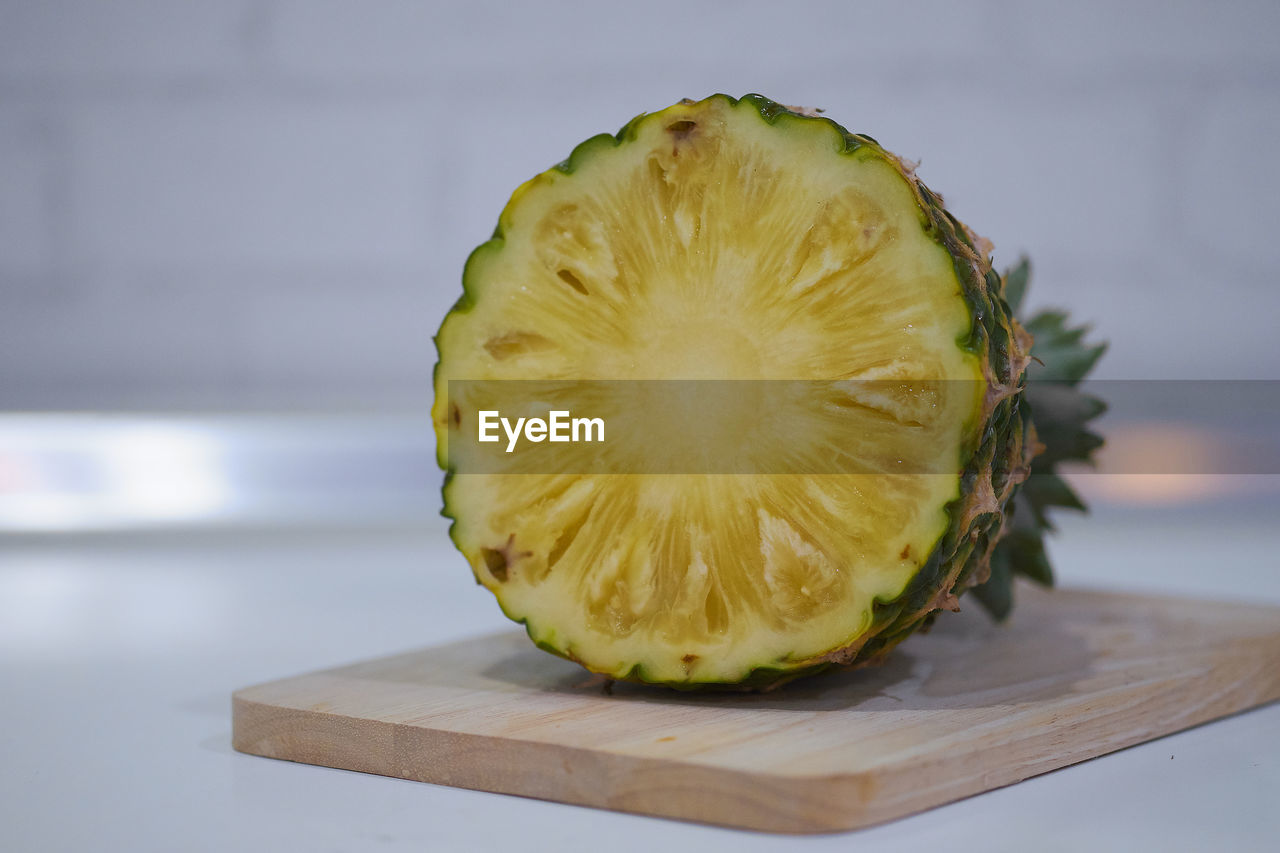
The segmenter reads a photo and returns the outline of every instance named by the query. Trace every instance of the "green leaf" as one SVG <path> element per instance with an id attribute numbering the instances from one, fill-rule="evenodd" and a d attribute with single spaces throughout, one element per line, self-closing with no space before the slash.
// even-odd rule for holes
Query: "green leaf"
<path id="1" fill-rule="evenodd" d="M 1005 299 L 1011 310 L 1016 313 L 1020 310 L 1030 277 L 1030 263 L 1027 257 L 1023 255 L 1018 264 L 1006 271 L 1004 278 Z"/>
<path id="2" fill-rule="evenodd" d="M 991 573 L 988 581 L 973 589 L 972 593 L 995 621 L 1002 621 L 1008 617 L 1013 607 L 1012 586 L 1012 572 L 1007 551 L 997 547 L 991 558 Z"/>
<path id="3" fill-rule="evenodd" d="M 1044 586 L 1053 586 L 1053 573 L 1045 551 L 1042 530 L 1037 528 L 1026 531 L 1016 531 L 1009 536 L 1009 553 L 1011 568 L 1015 573 L 1023 575 Z"/>
<path id="4" fill-rule="evenodd" d="M 1080 391 L 1077 384 L 1048 380 L 1030 380 L 1026 388 L 1026 398 L 1037 424 L 1059 424 L 1068 423 L 1081 427 L 1088 421 L 1104 413 L 1108 406 L 1101 399 Z"/>
<path id="5" fill-rule="evenodd" d="M 1083 511 L 1087 509 L 1082 501 L 1061 477 L 1053 473 L 1033 473 L 1023 485 L 1022 492 L 1031 505 L 1037 508 L 1056 506 Z"/>
<path id="6" fill-rule="evenodd" d="M 1087 326 L 1072 327 L 1068 325 L 1068 316 L 1063 311 L 1042 311 L 1023 323 L 1024 327 L 1036 338 L 1031 354 L 1038 360 L 1028 369 L 1028 380 L 1033 381 L 1063 381 L 1077 384 L 1091 371 L 1106 350 L 1106 343 L 1086 347 L 1082 342 L 1089 330 Z"/>
<path id="7" fill-rule="evenodd" d="M 1033 460 L 1031 474 L 1006 506 L 1006 531 L 992 552 L 990 580 L 972 590 L 975 596 L 997 621 L 1006 617 L 1013 606 L 1013 579 L 1018 574 L 1046 586 L 1053 584 L 1053 573 L 1044 544 L 1044 534 L 1053 529 L 1050 511 L 1056 507 L 1087 512 L 1085 504 L 1056 471 L 1061 462 L 1091 463 L 1094 452 L 1103 445 L 1103 438 L 1088 429 L 1088 423 L 1106 410 L 1105 402 L 1083 391 L 1079 386 L 1107 349 L 1105 344 L 1087 344 L 1088 326 L 1073 326 L 1065 311 L 1042 311 L 1022 324 L 1034 337 L 1032 365 L 1028 369 L 1024 404 L 1017 415 L 1029 420 L 1045 449 Z M 1030 266 L 1025 258 L 1004 274 L 1006 300 L 1015 312 L 1022 306 L 1029 283 Z"/>

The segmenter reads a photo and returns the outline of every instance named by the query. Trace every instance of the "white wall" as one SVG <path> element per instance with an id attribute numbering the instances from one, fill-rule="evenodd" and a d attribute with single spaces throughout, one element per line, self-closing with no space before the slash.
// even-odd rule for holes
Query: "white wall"
<path id="1" fill-rule="evenodd" d="M 998 261 L 1029 251 L 1038 266 L 1033 302 L 1069 304 L 1114 343 L 1103 370 L 1111 377 L 1279 378 L 1280 162 L 1280 2 L 873 3 L 837 2 L 428 3 L 316 0 L 0 2 L 0 408 L 418 408 L 429 403 L 434 329 L 457 294 L 462 260 L 490 231 L 511 189 L 563 157 L 577 141 L 686 96 L 757 91 L 787 103 L 821 106 L 835 119 L 922 163 L 920 173 L 960 217 L 996 242 Z"/>

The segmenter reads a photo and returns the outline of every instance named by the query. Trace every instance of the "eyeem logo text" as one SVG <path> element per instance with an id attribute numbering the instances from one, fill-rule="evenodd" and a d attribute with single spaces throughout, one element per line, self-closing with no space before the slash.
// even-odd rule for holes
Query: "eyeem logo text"
<path id="1" fill-rule="evenodd" d="M 604 420 L 600 418 L 574 418 L 568 410 L 551 410 L 546 419 L 535 417 L 530 418 L 520 417 L 513 424 L 510 418 L 501 417 L 498 410 L 480 410 L 478 424 L 478 441 L 483 442 L 498 442 L 502 439 L 498 433 L 499 425 L 507 438 L 506 453 L 512 453 L 521 437 L 531 442 L 604 442 Z"/>

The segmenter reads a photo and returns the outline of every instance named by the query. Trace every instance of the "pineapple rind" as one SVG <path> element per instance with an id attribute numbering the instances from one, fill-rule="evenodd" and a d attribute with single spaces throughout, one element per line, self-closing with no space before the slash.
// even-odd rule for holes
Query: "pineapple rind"
<path id="1" fill-rule="evenodd" d="M 912 168 L 868 138 L 845 133 L 854 143 L 877 148 L 917 190 L 918 199 L 929 220 L 931 232 L 951 256 L 974 321 L 966 346 L 981 358 L 988 385 L 982 430 L 962 474 L 961 497 L 948 506 L 950 525 L 918 573 L 895 601 L 875 603 L 872 627 L 855 642 L 810 661 L 799 662 L 796 670 L 752 687 L 774 687 L 791 678 L 817 671 L 829 662 L 849 667 L 877 663 L 907 636 L 928 627 L 941 609 L 958 609 L 957 599 L 966 591 L 989 580 L 993 553 L 1003 533 L 1007 507 L 1028 475 L 1038 446 L 1024 399 L 1026 370 L 1030 360 L 1031 336 L 1021 328 L 1004 298 L 1004 281 L 992 268 L 990 259 L 978 250 L 972 233 L 946 210 L 941 200 L 916 177 Z"/>

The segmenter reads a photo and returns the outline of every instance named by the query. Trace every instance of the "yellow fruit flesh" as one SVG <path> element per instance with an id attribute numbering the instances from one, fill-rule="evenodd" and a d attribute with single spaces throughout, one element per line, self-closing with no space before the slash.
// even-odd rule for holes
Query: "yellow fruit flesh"
<path id="1" fill-rule="evenodd" d="M 551 170 L 520 187 L 500 219 L 501 237 L 478 250 L 467 270 L 473 305 L 450 315 L 441 331 L 434 420 L 444 462 L 451 430 L 449 379 L 703 379 L 900 380 L 904 384 L 844 387 L 848 400 L 822 403 L 821 426 L 802 435 L 762 437 L 737 431 L 744 447 L 791 454 L 821 471 L 826 456 L 841 453 L 861 459 L 860 474 L 455 474 L 445 490 L 455 541 L 511 618 L 527 621 L 531 637 L 599 672 L 665 682 L 737 682 L 759 667 L 789 668 L 852 643 L 870 626 L 873 602 L 892 600 L 904 589 L 948 526 L 946 504 L 959 494 L 959 473 L 972 446 L 984 388 L 978 359 L 962 348 L 972 322 L 948 254 L 928 236 L 913 190 L 894 163 L 845 150 L 842 136 L 827 123 L 784 116 L 770 127 L 752 107 L 712 99 L 651 114 L 620 146 L 602 142 L 568 174 Z M 922 448 L 954 463 L 954 474 L 894 473 L 893 461 Z M 923 397 L 911 380 L 957 380 L 970 391 Z M 709 429 L 733 433 L 712 404 L 701 411 Z M 662 454 L 661 436 L 637 436 L 633 446 Z"/>

